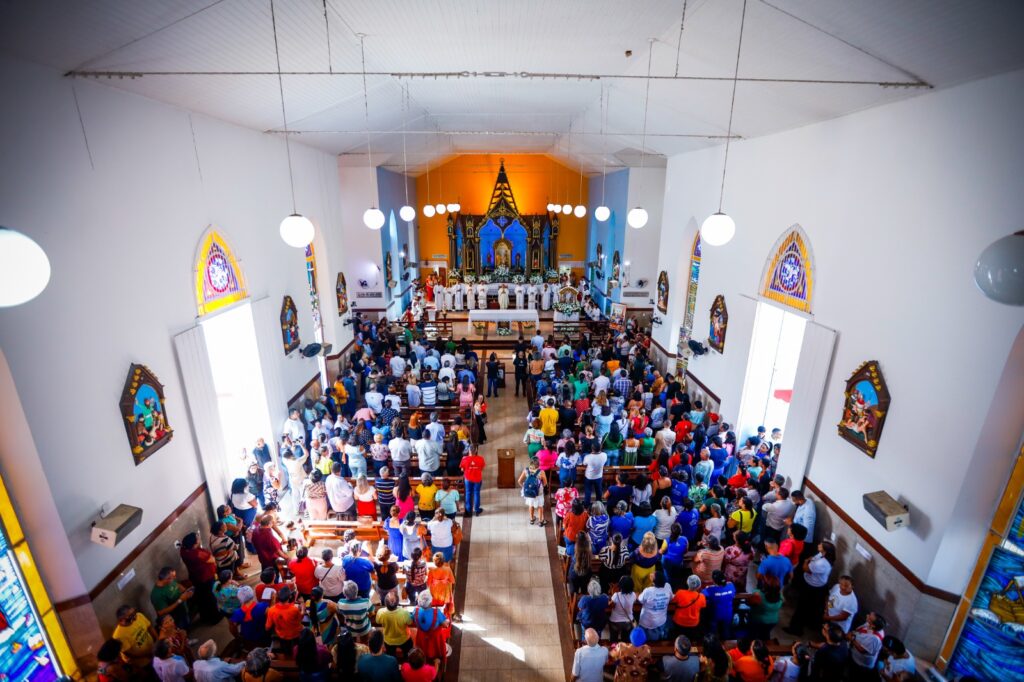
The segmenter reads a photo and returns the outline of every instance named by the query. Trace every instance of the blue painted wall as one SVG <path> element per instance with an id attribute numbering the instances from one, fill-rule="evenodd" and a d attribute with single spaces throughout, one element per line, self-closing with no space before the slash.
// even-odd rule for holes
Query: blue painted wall
<path id="1" fill-rule="evenodd" d="M 604 178 L 600 175 L 590 178 L 588 193 L 589 200 L 588 211 L 587 262 L 595 261 L 598 243 L 602 245 L 605 261 L 603 276 L 591 282 L 592 288 L 592 297 L 606 314 L 609 302 L 620 302 L 621 288 L 614 289 L 610 298 L 605 296 L 607 281 L 611 274 L 613 255 L 617 249 L 620 254 L 620 259 L 624 260 L 624 252 L 628 195 L 629 169 L 624 169 L 609 174 Z M 607 221 L 599 222 L 594 216 L 594 211 L 602 202 L 602 179 L 603 185 L 604 204 L 610 208 L 611 214 Z"/>
<path id="2" fill-rule="evenodd" d="M 379 167 L 377 171 L 379 208 L 384 212 L 386 220 L 384 227 L 380 231 L 382 268 L 386 252 L 392 255 L 393 273 L 385 273 L 385 281 L 389 278 L 398 284 L 392 289 L 385 288 L 386 306 L 394 299 L 396 304 L 388 308 L 389 317 L 399 317 L 411 303 L 410 283 L 416 275 L 415 269 L 407 267 L 403 269 L 402 265 L 410 263 L 411 255 L 418 252 L 416 241 L 417 235 L 417 219 L 408 224 L 399 217 L 399 210 L 406 202 L 407 190 L 409 206 L 418 207 L 415 179 Z M 404 246 L 408 250 L 404 260 L 399 256 Z M 402 274 L 407 273 L 409 278 L 403 281 Z"/>

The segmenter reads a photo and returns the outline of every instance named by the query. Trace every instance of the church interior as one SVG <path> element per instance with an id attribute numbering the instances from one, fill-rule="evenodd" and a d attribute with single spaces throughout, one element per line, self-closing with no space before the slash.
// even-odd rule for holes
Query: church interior
<path id="1" fill-rule="evenodd" d="M 1024 679 L 1024 45 L 1024 6 L 1012 2 L 783 0 L 103 0 L 0 3 L 0 130 L 0 681 L 552 680 L 995 682 Z"/>

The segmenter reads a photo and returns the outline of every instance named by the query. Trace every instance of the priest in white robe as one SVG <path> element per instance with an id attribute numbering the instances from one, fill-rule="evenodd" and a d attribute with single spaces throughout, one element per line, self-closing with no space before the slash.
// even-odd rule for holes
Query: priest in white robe
<path id="1" fill-rule="evenodd" d="M 475 289 L 474 285 L 465 283 L 461 286 L 466 287 L 467 301 L 467 309 L 471 310 L 475 309 Z"/>
<path id="2" fill-rule="evenodd" d="M 445 304 L 445 310 L 452 310 L 454 302 L 454 291 L 458 286 L 453 284 L 445 288 L 445 298 L 444 296 Z"/>
<path id="3" fill-rule="evenodd" d="M 531 284 L 528 288 L 528 306 L 530 310 L 535 310 L 537 307 L 537 300 L 538 288 L 535 284 Z"/>
<path id="4" fill-rule="evenodd" d="M 435 309 L 443 311 L 445 287 L 438 281 L 433 288 Z"/>
<path id="5" fill-rule="evenodd" d="M 503 310 L 508 309 L 509 305 L 509 298 L 508 285 L 504 283 L 499 285 L 498 294 L 498 300 L 499 308 Z"/>
<path id="6" fill-rule="evenodd" d="M 552 291 L 550 286 L 546 283 L 543 286 L 541 297 L 542 310 L 546 311 L 551 309 L 552 295 Z"/>
<path id="7" fill-rule="evenodd" d="M 484 283 L 479 283 L 477 286 L 477 305 L 478 309 L 487 309 L 488 306 L 487 301 L 488 285 Z"/>
<path id="8" fill-rule="evenodd" d="M 456 283 L 452 285 L 452 289 L 454 289 L 454 311 L 462 311 L 464 302 L 464 288 L 467 285 Z"/>
<path id="9" fill-rule="evenodd" d="M 515 286 L 514 290 L 516 302 L 516 309 L 520 309 L 520 310 L 524 308 L 524 304 L 525 288 L 523 284 L 520 283 Z"/>

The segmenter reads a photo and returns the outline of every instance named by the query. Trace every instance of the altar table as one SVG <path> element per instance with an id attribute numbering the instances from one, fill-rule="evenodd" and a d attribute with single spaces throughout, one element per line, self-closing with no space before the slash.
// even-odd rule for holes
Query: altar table
<path id="1" fill-rule="evenodd" d="M 469 323 L 482 322 L 497 322 L 501 321 L 518 322 L 532 322 L 536 325 L 539 325 L 539 315 L 537 311 L 526 309 L 522 310 L 512 309 L 487 309 L 483 310 L 471 310 L 469 313 Z"/>

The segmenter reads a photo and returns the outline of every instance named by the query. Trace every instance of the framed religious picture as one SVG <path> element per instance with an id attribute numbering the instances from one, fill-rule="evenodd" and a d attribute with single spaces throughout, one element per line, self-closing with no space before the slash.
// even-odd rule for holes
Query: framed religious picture
<path id="1" fill-rule="evenodd" d="M 287 295 L 283 299 L 280 318 L 284 351 L 286 355 L 297 349 L 300 345 L 300 341 L 296 307 L 291 297 Z"/>
<path id="2" fill-rule="evenodd" d="M 848 380 L 846 385 L 843 412 L 837 429 L 840 436 L 871 457 L 875 456 L 886 416 L 890 406 L 890 394 L 877 361 L 872 360 L 864 363 L 857 368 Z"/>
<path id="3" fill-rule="evenodd" d="M 393 261 L 391 252 L 390 251 L 385 255 L 384 268 L 385 281 L 388 288 L 394 288 L 393 274 Z"/>
<path id="4" fill-rule="evenodd" d="M 666 271 L 661 271 L 658 278 L 657 289 L 657 307 L 660 312 L 667 313 L 668 308 L 669 288 L 669 283 L 668 276 Z"/>
<path id="5" fill-rule="evenodd" d="M 611 303 L 609 310 L 609 326 L 613 329 L 620 331 L 624 329 L 627 310 L 626 305 L 621 303 Z"/>
<path id="6" fill-rule="evenodd" d="M 336 285 L 338 316 L 341 317 L 348 311 L 347 286 L 346 280 L 343 272 L 339 272 L 337 276 Z"/>
<path id="7" fill-rule="evenodd" d="M 131 364 L 120 401 L 120 410 L 125 423 L 126 431 L 136 466 L 140 464 L 153 453 L 168 443 L 173 435 L 173 429 L 169 426 L 165 406 L 163 386 L 149 368 L 140 364 Z"/>
<path id="8" fill-rule="evenodd" d="M 708 346 L 720 353 L 723 353 L 728 323 L 728 314 L 725 300 L 723 295 L 717 295 L 713 302 L 710 313 L 710 321 Z"/>

